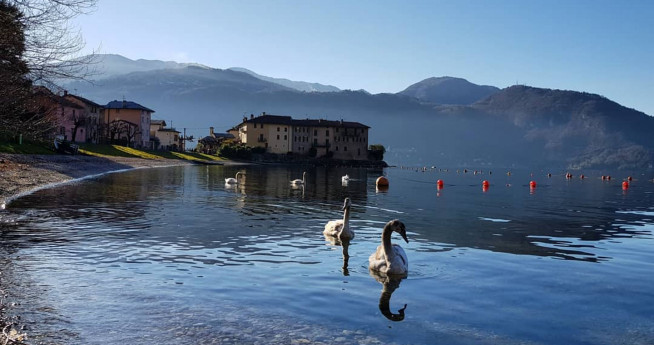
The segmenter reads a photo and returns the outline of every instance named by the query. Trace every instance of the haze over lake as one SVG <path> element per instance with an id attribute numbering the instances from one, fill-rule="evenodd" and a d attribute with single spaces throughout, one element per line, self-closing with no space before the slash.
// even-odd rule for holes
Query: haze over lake
<path id="1" fill-rule="evenodd" d="M 14 201 L 1 216 L 0 228 L 13 268 L 2 274 L 15 283 L 11 295 L 21 303 L 20 312 L 34 342 L 70 344 L 202 344 L 219 343 L 436 344 L 649 344 L 654 342 L 653 304 L 654 186 L 650 176 L 635 175 L 629 189 L 621 189 L 622 176 L 614 175 L 613 181 L 601 181 L 599 173 L 568 180 L 558 171 L 549 179 L 546 171 L 491 171 L 481 173 L 393 168 L 373 170 L 339 168 L 186 166 L 132 171 L 95 178 L 41 191 Z M 368 272 L 368 257 L 380 243 L 381 229 L 387 221 L 397 218 L 406 224 L 409 244 L 396 235 L 391 239 L 405 249 L 409 260 L 409 275 L 403 280 L 385 280 Z M 344 260 L 344 247 L 327 242 L 321 233 L 327 221 L 340 218 L 344 197 L 352 198 L 351 225 L 357 235 L 347 248 L 348 260 Z M 239 171 L 246 173 L 238 187 L 226 186 L 223 180 Z M 376 190 L 374 180 L 383 173 L 391 180 L 388 190 Z M 307 185 L 293 189 L 289 182 L 307 170 Z M 353 179 L 344 186 L 340 178 L 347 173 Z M 490 187 L 483 192 L 481 180 L 490 180 Z M 437 179 L 445 181 L 442 189 L 435 188 Z M 531 180 L 539 182 L 535 189 L 528 188 Z"/>

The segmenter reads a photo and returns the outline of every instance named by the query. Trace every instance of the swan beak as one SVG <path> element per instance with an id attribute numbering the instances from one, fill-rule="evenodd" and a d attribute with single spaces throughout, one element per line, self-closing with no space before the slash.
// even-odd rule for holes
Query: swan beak
<path id="1" fill-rule="evenodd" d="M 403 231 L 400 233 L 402 237 L 406 242 L 407 243 L 409 243 L 407 236 L 405 231 Z"/>

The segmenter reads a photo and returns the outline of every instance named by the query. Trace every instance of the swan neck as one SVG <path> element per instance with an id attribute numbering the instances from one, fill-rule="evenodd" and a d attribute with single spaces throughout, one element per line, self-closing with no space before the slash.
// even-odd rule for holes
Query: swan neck
<path id="1" fill-rule="evenodd" d="M 344 211 L 344 215 L 343 219 L 344 227 L 348 225 L 349 225 L 350 211 L 350 206 L 346 207 Z"/>
<path id="2" fill-rule="evenodd" d="M 393 232 L 389 225 L 387 224 L 384 228 L 382 234 L 382 247 L 384 251 L 386 261 L 388 262 L 393 256 L 394 258 L 394 251 L 392 250 L 391 237 L 392 232 Z"/>

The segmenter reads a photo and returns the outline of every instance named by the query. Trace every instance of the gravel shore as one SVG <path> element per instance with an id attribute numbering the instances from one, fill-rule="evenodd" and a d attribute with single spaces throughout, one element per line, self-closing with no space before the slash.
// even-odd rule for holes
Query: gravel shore
<path id="1" fill-rule="evenodd" d="M 68 181 L 86 176 L 128 169 L 151 167 L 176 166 L 194 164 L 188 161 L 165 159 L 154 160 L 148 159 L 120 157 L 110 157 L 104 158 L 79 155 L 38 155 L 6 154 L 0 153 L 0 209 L 14 198 L 49 185 Z"/>

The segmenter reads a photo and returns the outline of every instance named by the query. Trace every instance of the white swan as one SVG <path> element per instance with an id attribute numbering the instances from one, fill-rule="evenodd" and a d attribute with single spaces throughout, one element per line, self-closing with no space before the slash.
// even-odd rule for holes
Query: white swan
<path id="1" fill-rule="evenodd" d="M 304 185 L 305 183 L 305 178 L 306 172 L 303 172 L 302 179 L 295 179 L 291 181 L 291 184 L 296 185 Z"/>
<path id="2" fill-rule="evenodd" d="M 391 235 L 393 231 L 398 232 L 408 244 L 408 240 L 406 234 L 405 225 L 400 221 L 396 219 L 388 222 L 384 227 L 382 234 L 382 244 L 378 246 L 377 250 L 369 258 L 369 269 L 383 274 L 392 275 L 403 275 L 408 273 L 408 260 L 406 254 L 402 248 L 398 245 L 391 243 Z"/>
<path id="3" fill-rule="evenodd" d="M 333 220 L 328 222 L 325 226 L 323 233 L 326 236 L 336 237 L 342 241 L 350 240 L 354 238 L 354 232 L 350 229 L 349 225 L 350 211 L 351 203 L 350 198 L 345 198 L 343 207 L 344 215 L 342 220 Z"/>
<path id="4" fill-rule="evenodd" d="M 225 178 L 225 183 L 228 184 L 238 184 L 238 178 L 240 174 L 242 174 L 241 172 L 237 172 L 234 178 Z"/>
<path id="5" fill-rule="evenodd" d="M 350 179 L 349 175 L 347 174 L 343 176 L 342 177 L 342 182 L 347 183 Z"/>

